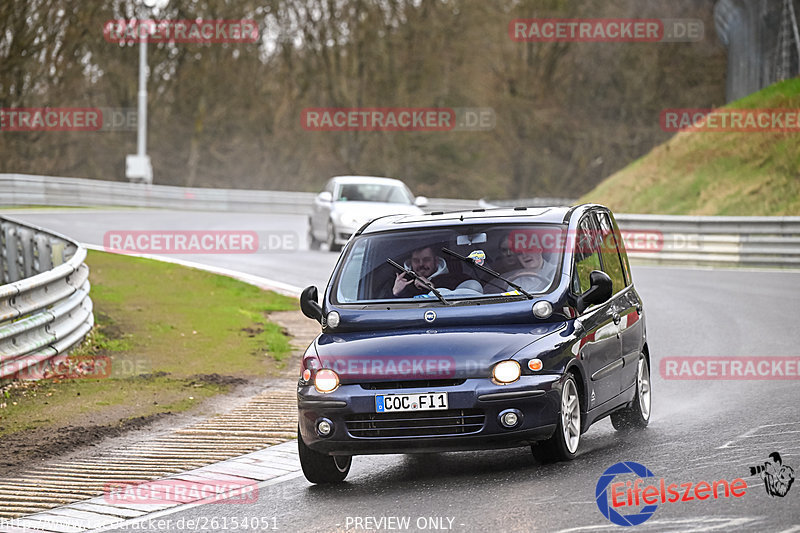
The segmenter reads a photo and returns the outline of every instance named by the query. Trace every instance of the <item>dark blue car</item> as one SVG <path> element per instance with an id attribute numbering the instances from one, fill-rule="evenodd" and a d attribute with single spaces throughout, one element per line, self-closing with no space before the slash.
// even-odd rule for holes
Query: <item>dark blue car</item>
<path id="1" fill-rule="evenodd" d="M 298 391 L 300 460 L 307 479 L 315 483 L 340 482 L 347 476 L 353 455 L 467 450 L 530 445 L 540 461 L 570 460 L 576 456 L 581 435 L 594 422 L 609 415 L 615 428 L 645 428 L 651 415 L 650 364 L 642 302 L 634 286 L 620 232 L 610 210 L 597 204 L 571 207 L 498 209 L 382 217 L 365 224 L 348 242 L 334 270 L 320 305 L 316 287 L 308 287 L 300 297 L 303 314 L 322 323 L 322 332 L 304 353 Z"/>

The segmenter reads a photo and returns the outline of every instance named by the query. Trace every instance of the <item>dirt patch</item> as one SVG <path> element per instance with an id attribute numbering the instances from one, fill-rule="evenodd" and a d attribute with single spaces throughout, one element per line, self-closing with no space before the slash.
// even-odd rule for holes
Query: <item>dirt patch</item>
<path id="1" fill-rule="evenodd" d="M 228 385 L 235 386 L 248 384 L 249 380 L 242 378 L 233 376 L 221 375 L 217 373 L 210 374 L 200 374 L 194 375 L 189 378 L 191 381 L 188 385 L 193 385 L 197 382 L 206 384 L 221 385 Z"/>
<path id="2" fill-rule="evenodd" d="M 246 333 L 248 337 L 253 338 L 251 337 L 255 337 L 264 332 L 264 328 L 262 327 L 246 327 L 241 329 L 242 332 Z"/>
<path id="3" fill-rule="evenodd" d="M 134 418 L 111 425 L 77 426 L 72 425 L 56 428 L 44 428 L 27 431 L 10 435 L 3 438 L 3 445 L 0 449 L 0 478 L 12 477 L 16 471 L 26 468 L 30 468 L 32 461 L 44 459 L 65 454 L 83 446 L 93 446 L 106 438 L 119 436 L 131 430 L 142 428 L 171 413 L 158 413 L 153 415 Z"/>

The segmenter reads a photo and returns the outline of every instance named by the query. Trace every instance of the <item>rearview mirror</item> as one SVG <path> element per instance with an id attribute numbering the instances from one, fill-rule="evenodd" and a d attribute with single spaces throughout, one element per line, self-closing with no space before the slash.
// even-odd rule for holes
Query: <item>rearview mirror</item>
<path id="1" fill-rule="evenodd" d="M 327 203 L 332 202 L 333 198 L 332 193 L 329 191 L 323 191 L 318 194 L 317 199 L 321 202 Z"/>
<path id="2" fill-rule="evenodd" d="M 318 289 L 314 286 L 309 286 L 303 290 L 300 296 L 300 305 L 302 313 L 307 317 L 322 323 L 322 309 L 318 301 Z"/>
<path id="3" fill-rule="evenodd" d="M 456 244 L 460 246 L 487 243 L 487 237 L 486 233 L 479 233 L 472 235 L 458 235 L 457 238 Z"/>
<path id="4" fill-rule="evenodd" d="M 414 204 L 418 207 L 422 208 L 427 206 L 429 202 L 427 197 L 423 196 L 417 196 L 415 199 Z"/>
<path id="5" fill-rule="evenodd" d="M 581 295 L 577 297 L 576 307 L 580 314 L 591 305 L 600 304 L 609 300 L 612 294 L 612 279 L 605 273 L 599 270 L 595 270 L 590 273 L 590 288 Z"/>

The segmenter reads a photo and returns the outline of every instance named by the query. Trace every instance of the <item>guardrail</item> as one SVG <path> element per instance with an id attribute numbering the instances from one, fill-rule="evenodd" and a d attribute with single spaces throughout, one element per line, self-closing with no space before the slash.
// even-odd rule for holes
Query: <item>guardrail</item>
<path id="1" fill-rule="evenodd" d="M 102 206 L 173 209 L 207 211 L 253 212 L 277 214 L 308 214 L 316 194 L 311 192 L 272 191 L 239 189 L 220 189 L 143 184 L 86 179 L 18 174 L 0 174 L 0 206 L 28 205 L 45 206 Z M 428 211 L 470 209 L 479 207 L 479 200 L 439 199 L 429 199 Z"/>
<path id="2" fill-rule="evenodd" d="M 727 266 L 800 268 L 800 217 L 681 216 L 625 214 L 616 214 L 629 257 L 638 264 L 649 264 L 693 266 Z M 481 202 L 483 208 L 510 206 L 543 207 L 542 198 L 521 200 Z M 551 205 L 569 205 L 570 201 L 563 199 L 543 199 Z"/>
<path id="3" fill-rule="evenodd" d="M 85 262 L 86 250 L 76 242 L 56 233 L 31 225 L 0 217 L 0 378 L 7 378 L 48 361 L 52 364 L 65 357 L 67 352 L 81 341 L 93 326 L 92 302 L 89 296 L 90 284 L 88 278 L 89 270 Z"/>
<path id="4" fill-rule="evenodd" d="M 617 220 L 630 243 L 628 247 L 631 258 L 640 263 L 721 266 L 754 266 L 800 268 L 800 217 L 736 217 L 637 215 L 617 214 Z M 299 192 L 195 188 L 137 184 L 86 179 L 14 174 L 0 174 L 0 205 L 87 206 L 107 206 L 224 211 L 250 211 L 274 214 L 308 214 L 315 193 Z M 469 200 L 432 198 L 427 211 L 447 211 L 504 206 L 518 206 L 571 205 L 575 200 L 559 198 L 541 198 L 506 200 Z M 637 242 L 646 233 L 643 243 Z M 652 238 L 655 233 L 661 236 L 656 239 Z"/>
<path id="5" fill-rule="evenodd" d="M 616 216 L 629 250 L 629 256 L 641 263 L 713 266 L 736 266 L 800 268 L 800 217 L 759 217 L 638 215 L 620 214 Z"/>

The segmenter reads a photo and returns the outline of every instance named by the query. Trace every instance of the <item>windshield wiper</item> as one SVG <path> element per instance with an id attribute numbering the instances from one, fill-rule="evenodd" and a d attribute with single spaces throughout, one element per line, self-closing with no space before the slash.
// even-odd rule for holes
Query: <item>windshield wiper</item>
<path id="1" fill-rule="evenodd" d="M 419 280 L 427 288 L 445 305 L 450 305 L 452 303 L 445 299 L 439 291 L 428 281 L 423 278 L 412 270 L 401 265 L 390 258 L 387 258 L 387 262 L 394 267 L 410 276 L 415 280 Z"/>
<path id="2" fill-rule="evenodd" d="M 442 248 L 441 251 L 473 266 L 506 283 L 524 295 L 529 299 L 533 299 L 535 297 L 523 289 L 517 284 L 510 281 L 497 272 L 479 263 L 473 258 L 463 256 L 447 248 Z"/>

